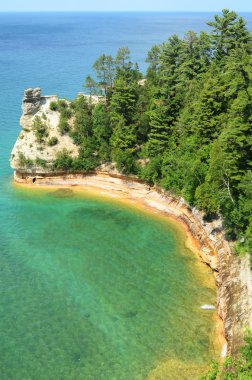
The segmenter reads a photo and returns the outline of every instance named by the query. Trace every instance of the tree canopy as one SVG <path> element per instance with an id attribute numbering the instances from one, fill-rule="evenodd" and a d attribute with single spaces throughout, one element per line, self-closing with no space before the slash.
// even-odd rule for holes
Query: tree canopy
<path id="1" fill-rule="evenodd" d="M 152 48 L 147 57 L 149 65 L 144 80 L 136 64 L 132 63 L 128 47 L 121 47 L 116 56 L 102 54 L 94 64 L 95 80 L 88 76 L 85 82 L 89 95 L 102 91 L 105 101 L 94 104 L 79 96 L 73 103 L 74 121 L 69 133 L 79 147 L 80 154 L 78 160 L 69 161 L 65 151 L 57 160 L 58 167 L 66 162 L 67 169 L 78 171 L 88 171 L 102 163 L 114 161 L 121 172 L 136 174 L 151 185 L 156 184 L 173 193 L 182 196 L 192 205 L 204 210 L 208 218 L 219 214 L 223 216 L 228 237 L 237 241 L 237 251 L 249 251 L 252 247 L 251 235 L 252 225 L 252 73 L 252 39 L 244 20 L 234 12 L 223 10 L 222 15 L 217 15 L 208 24 L 211 29 L 209 33 L 203 32 L 197 34 L 190 30 L 183 38 L 173 35 L 165 42 Z"/>

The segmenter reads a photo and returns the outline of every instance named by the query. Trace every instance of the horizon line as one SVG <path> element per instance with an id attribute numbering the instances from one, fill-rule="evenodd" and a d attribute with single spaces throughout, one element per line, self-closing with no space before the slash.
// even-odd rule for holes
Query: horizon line
<path id="1" fill-rule="evenodd" d="M 222 12 L 222 8 L 221 10 L 208 10 L 210 11 L 197 10 L 193 11 L 189 10 L 0 10 L 0 13 L 209 13 Z M 252 10 L 248 11 L 242 10 L 239 11 L 235 10 L 230 10 L 239 13 L 252 13 Z"/>

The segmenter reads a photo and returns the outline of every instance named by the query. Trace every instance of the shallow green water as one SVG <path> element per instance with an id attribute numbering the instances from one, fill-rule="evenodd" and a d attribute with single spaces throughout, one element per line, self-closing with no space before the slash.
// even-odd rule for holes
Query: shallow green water
<path id="1" fill-rule="evenodd" d="M 12 211 L 16 218 L 11 227 L 7 218 L 0 232 L 1 248 L 0 264 L 1 308 L 0 330 L 2 335 L 0 350 L 1 364 L 1 380 L 37 379 L 134 380 L 146 379 L 149 372 L 163 360 L 176 360 L 201 366 L 207 363 L 215 355 L 208 339 L 214 324 L 213 313 L 200 310 L 202 304 L 215 302 L 216 292 L 202 280 L 211 276 L 207 267 L 196 265 L 196 257 L 184 247 L 184 236 L 165 221 L 133 208 L 104 199 L 98 199 L 87 195 L 82 197 L 69 191 L 28 191 L 12 189 L 9 199 L 13 196 Z M 173 378 L 180 379 L 180 373 Z"/>

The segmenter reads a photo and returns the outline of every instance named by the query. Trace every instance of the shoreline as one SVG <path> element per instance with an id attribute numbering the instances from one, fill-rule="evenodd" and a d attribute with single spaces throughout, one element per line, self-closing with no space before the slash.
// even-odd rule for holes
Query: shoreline
<path id="1" fill-rule="evenodd" d="M 199 214 L 195 215 L 189 206 L 182 198 L 170 195 L 161 189 L 148 186 L 145 182 L 134 177 L 127 177 L 115 172 L 95 172 L 97 173 L 86 175 L 68 175 L 37 177 L 33 184 L 33 176 L 28 176 L 21 179 L 15 172 L 14 179 L 14 183 L 28 188 L 59 189 L 59 188 L 70 189 L 74 189 L 75 192 L 81 192 L 85 191 L 120 200 L 129 202 L 151 212 L 167 217 L 181 225 L 186 232 L 188 248 L 190 248 L 198 254 L 204 263 L 210 266 L 214 273 L 218 273 L 218 260 L 214 245 L 218 242 L 218 238 L 212 237 L 212 241 L 208 241 L 204 242 L 194 230 L 190 229 L 190 224 L 197 222 L 200 224 L 203 222 Z M 212 227 L 219 228 L 219 222 Z M 200 232 L 206 233 L 203 229 Z M 197 221 L 193 220 L 197 217 Z"/>
<path id="2" fill-rule="evenodd" d="M 91 174 L 83 175 L 39 176 L 26 176 L 15 173 L 14 178 L 14 183 L 24 188 L 57 189 L 72 189 L 76 194 L 86 192 L 115 199 L 152 213 L 166 218 L 174 223 L 184 231 L 186 237 L 185 246 L 198 255 L 199 259 L 212 269 L 218 291 L 217 300 L 218 317 L 216 321 L 216 339 L 222 347 L 221 358 L 231 354 L 236 354 L 239 348 L 243 343 L 243 327 L 252 325 L 252 297 L 247 297 L 247 293 L 251 290 L 247 283 L 245 287 L 243 282 L 248 282 L 248 274 L 244 260 L 235 258 L 232 254 L 228 243 L 225 239 L 221 226 L 221 221 L 217 220 L 210 223 L 205 222 L 200 212 L 192 208 L 181 198 L 173 196 L 161 189 L 155 187 L 151 188 L 136 177 L 126 177 L 117 172 L 99 171 Z M 239 267 L 243 268 L 243 272 L 247 274 L 244 279 L 240 274 Z M 245 300 L 241 299 L 244 294 Z"/>
<path id="3" fill-rule="evenodd" d="M 53 189 L 57 190 L 62 189 L 67 189 L 72 190 L 76 193 L 84 194 L 85 192 L 90 194 L 115 200 L 139 209 L 144 210 L 152 214 L 161 216 L 161 217 L 166 219 L 175 224 L 177 228 L 182 229 L 186 236 L 185 247 L 197 254 L 203 263 L 209 265 L 213 271 L 213 274 L 217 272 L 207 263 L 203 260 L 200 251 L 200 244 L 196 237 L 192 235 L 187 224 L 181 219 L 176 207 L 169 206 L 169 211 L 164 209 L 162 210 L 157 202 L 153 203 L 149 200 L 144 200 L 142 196 L 137 199 L 127 191 L 113 189 L 109 190 L 106 188 L 99 187 L 88 184 L 77 185 L 73 184 L 63 183 L 57 184 L 52 182 L 44 184 L 45 183 L 38 183 L 34 184 L 30 183 L 23 183 L 14 181 L 14 185 L 28 189 L 38 188 L 48 190 Z M 153 190 L 148 192 L 152 194 Z M 213 267 L 215 268 L 215 263 L 213 263 Z"/>

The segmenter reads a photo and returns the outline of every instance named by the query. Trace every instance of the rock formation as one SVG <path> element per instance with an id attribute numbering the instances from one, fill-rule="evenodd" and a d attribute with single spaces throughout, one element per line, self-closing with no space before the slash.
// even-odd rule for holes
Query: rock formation
<path id="1" fill-rule="evenodd" d="M 23 103 L 22 107 L 23 111 L 23 115 L 25 116 L 29 115 L 33 115 L 39 110 L 41 102 L 41 90 L 40 88 L 36 88 L 34 89 L 30 88 L 24 91 Z"/>
<path id="2" fill-rule="evenodd" d="M 10 164 L 13 169 L 21 173 L 32 175 L 44 175 L 52 172 L 52 164 L 56 157 L 57 153 L 65 149 L 75 158 L 78 154 L 78 148 L 67 134 L 63 135 L 60 132 L 58 127 L 60 119 L 60 112 L 49 109 L 51 102 L 58 102 L 58 96 L 41 96 L 41 88 L 30 89 L 30 88 L 25 90 L 22 105 L 23 114 L 21 115 L 20 123 L 22 130 L 19 135 L 11 154 Z M 43 142 L 39 143 L 36 135 L 35 124 L 34 125 L 35 120 L 39 120 L 46 127 L 46 135 Z M 58 140 L 56 145 L 50 146 L 49 141 L 52 137 Z"/>

